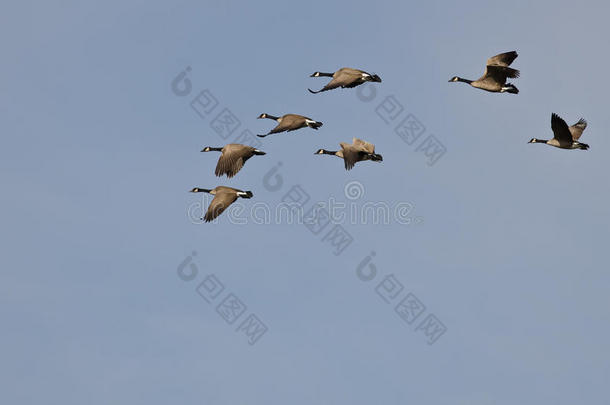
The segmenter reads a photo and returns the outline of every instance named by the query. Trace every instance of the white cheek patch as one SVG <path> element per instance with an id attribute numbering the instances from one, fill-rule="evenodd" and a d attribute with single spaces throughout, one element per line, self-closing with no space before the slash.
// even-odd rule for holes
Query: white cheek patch
<path id="1" fill-rule="evenodd" d="M 317 122 L 316 121 L 308 119 L 305 120 L 305 121 L 307 125 L 313 124 Z"/>

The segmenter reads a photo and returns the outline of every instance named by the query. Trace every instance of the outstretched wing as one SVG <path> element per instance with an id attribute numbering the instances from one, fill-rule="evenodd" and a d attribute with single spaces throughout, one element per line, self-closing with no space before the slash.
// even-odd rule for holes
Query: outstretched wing
<path id="1" fill-rule="evenodd" d="M 313 91 L 309 89 L 309 91 L 315 94 L 321 92 L 341 87 L 351 88 L 361 84 L 362 73 L 354 69 L 349 69 L 345 68 L 338 71 L 330 82 L 324 86 L 321 90 L 317 91 Z"/>
<path id="2" fill-rule="evenodd" d="M 356 81 L 355 79 L 352 83 L 341 86 L 344 88 L 353 88 L 360 85 L 364 83 L 362 80 L 358 79 Z"/>
<path id="3" fill-rule="evenodd" d="M 551 127 L 554 134 L 554 138 L 561 142 L 572 143 L 572 136 L 570 132 L 569 128 L 566 122 L 560 117 L 556 114 L 552 112 L 551 123 Z"/>
<path id="4" fill-rule="evenodd" d="M 237 199 L 237 194 L 232 192 L 218 192 L 210 204 L 206 213 L 204 217 L 204 221 L 207 222 L 213 221 L 216 218 L 228 207 Z"/>
<path id="5" fill-rule="evenodd" d="M 351 148 L 347 149 L 343 149 L 343 156 L 345 168 L 347 170 L 351 170 L 354 166 L 360 159 L 360 153 L 357 151 Z"/>
<path id="6" fill-rule="evenodd" d="M 259 137 L 263 137 L 265 136 L 290 130 L 294 129 L 296 128 L 292 128 L 293 124 L 294 124 L 294 120 L 290 118 L 286 118 L 284 115 L 281 122 L 276 125 L 278 126 L 275 127 L 266 134 L 261 136 L 262 135 L 258 135 Z"/>
<path id="7" fill-rule="evenodd" d="M 353 138 L 353 146 L 360 148 L 365 151 L 372 154 L 375 150 L 375 145 L 357 138 Z"/>
<path id="8" fill-rule="evenodd" d="M 574 141 L 578 141 L 578 140 L 587 126 L 587 122 L 585 119 L 581 118 L 577 123 L 569 127 L 570 132 Z"/>
<path id="9" fill-rule="evenodd" d="M 486 65 L 509 66 L 518 56 L 517 51 L 512 51 L 503 53 L 490 57 L 487 61 Z"/>
<path id="10" fill-rule="evenodd" d="M 345 167 L 346 170 L 351 170 L 354 166 L 360 159 L 358 150 L 351 145 L 346 143 L 341 142 L 340 145 Z"/>
<path id="11" fill-rule="evenodd" d="M 245 161 L 244 158 L 244 154 L 248 152 L 240 148 L 232 148 L 223 151 L 218 161 L 215 171 L 215 175 L 220 177 L 224 174 L 226 174 L 228 178 L 235 176 L 242 168 Z"/>
<path id="12" fill-rule="evenodd" d="M 520 74 L 519 70 L 514 69 L 509 67 L 497 65 L 488 65 L 482 77 L 478 79 L 478 81 L 485 82 L 494 82 L 503 85 L 506 83 L 507 78 L 518 78 Z"/>

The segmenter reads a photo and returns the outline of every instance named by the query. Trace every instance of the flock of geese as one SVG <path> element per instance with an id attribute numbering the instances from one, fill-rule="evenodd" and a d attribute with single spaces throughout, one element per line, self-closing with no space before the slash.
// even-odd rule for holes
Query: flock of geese
<path id="1" fill-rule="evenodd" d="M 476 88 L 490 92 L 518 94 L 520 92 L 514 84 L 507 83 L 507 79 L 518 78 L 520 74 L 519 70 L 509 67 L 518 55 L 515 50 L 493 56 L 487 60 L 485 72 L 478 80 L 470 80 L 454 76 L 448 82 L 462 82 Z M 240 144 L 228 144 L 222 147 L 204 147 L 201 152 L 221 152 L 215 170 L 215 175 L 219 177 L 225 175 L 230 179 L 240 171 L 247 160 L 256 155 L 265 155 L 266 153 L 253 147 Z M 562 149 L 588 149 L 589 145 L 578 142 L 587 125 L 586 121 L 582 118 L 575 124 L 570 126 L 557 114 L 551 113 L 551 127 L 554 137 L 548 140 L 533 138 L 527 143 L 542 143 Z M 341 150 L 333 151 L 319 149 L 315 154 L 333 155 L 343 159 L 346 171 L 352 169 L 357 162 L 369 160 L 381 163 L 383 157 L 375 152 L 375 145 L 354 137 L 351 144 L 340 142 Z M 315 91 L 307 89 L 314 94 L 338 88 L 353 88 L 367 82 L 382 82 L 378 75 L 351 68 L 342 68 L 333 73 L 314 72 L 310 77 L 329 77 L 333 78 L 322 89 Z M 218 186 L 213 189 L 193 188 L 191 192 L 196 193 L 203 192 L 212 194 L 214 197 L 202 219 L 208 223 L 216 218 L 238 198 L 252 198 L 254 193 L 224 186 Z M 278 124 L 267 133 L 257 136 L 264 137 L 274 134 L 293 131 L 307 127 L 318 130 L 324 123 L 298 114 L 286 114 L 282 116 L 275 116 L 264 113 L 257 118 L 274 120 Z"/>

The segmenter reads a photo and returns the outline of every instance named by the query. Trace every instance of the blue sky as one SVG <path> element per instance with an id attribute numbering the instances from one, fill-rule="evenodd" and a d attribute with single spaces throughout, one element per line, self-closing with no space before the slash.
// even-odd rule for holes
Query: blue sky
<path id="1" fill-rule="evenodd" d="M 607 251 L 610 197 L 607 182 L 608 119 L 603 69 L 607 64 L 608 6 L 601 2 L 467 2 L 370 3 L 358 1 L 340 3 L 310 1 L 297 5 L 264 1 L 249 3 L 176 1 L 169 5 L 146 2 L 25 2 L 0 5 L 0 41 L 4 53 L 0 80 L 2 208 L 0 293 L 2 398 L 4 403 L 288 404 L 604 404 L 610 372 Z M 355 203 L 413 204 L 417 224 L 342 224 L 353 242 L 338 256 L 324 237 L 330 227 L 315 235 L 302 224 L 235 225 L 225 213 L 216 224 L 193 223 L 186 211 L 202 197 L 186 193 L 193 187 L 225 185 L 254 191 L 254 199 L 241 201 L 246 210 L 258 202 L 275 208 L 292 186 L 299 185 L 313 201 L 346 200 L 344 187 L 357 181 L 364 193 Z M 323 128 L 270 136 L 261 142 L 267 156 L 254 157 L 234 179 L 213 177 L 217 155 L 199 153 L 202 146 L 222 146 L 225 142 L 209 125 L 221 108 L 227 108 L 241 121 L 238 131 L 267 132 L 274 123 L 255 119 L 260 114 L 300 113 L 324 122 Z M 379 104 L 390 95 L 415 117 L 446 147 L 446 153 L 431 167 L 415 144 L 407 145 L 375 112 Z M 446 81 L 455 75 L 476 80 L 490 55 L 515 49 L 520 53 L 513 66 L 521 70 L 517 95 L 487 93 Z M 326 80 L 308 77 L 313 71 L 333 71 L 345 65 L 381 75 L 374 100 L 362 102 L 354 88 L 313 95 L 306 88 L 320 89 Z M 574 123 L 582 116 L 590 122 L 581 140 L 592 147 L 587 151 L 568 151 L 526 143 L 531 137 L 549 139 L 551 111 Z M 319 148 L 331 149 L 355 136 L 375 143 L 384 163 L 363 162 L 347 173 L 337 158 L 312 155 Z M 233 293 L 248 309 L 230 326 L 195 290 L 212 273 L 225 287 L 218 300 Z M 426 309 L 410 326 L 399 318 L 393 308 L 410 292 Z M 249 314 L 255 314 L 269 329 L 253 346 L 238 327 Z M 206 88 L 218 101 L 218 109 L 203 119 L 189 106 L 193 98 Z M 390 274 L 404 286 L 395 302 L 385 303 L 375 289 Z M 447 328 L 432 346 L 418 324 L 432 314 Z M 189 65 L 192 92 L 181 98 L 172 92 L 171 81 Z M 176 270 L 190 255 L 197 272 L 194 281 L 182 281 Z M 372 281 L 358 279 L 357 268 L 373 252 L 371 263 L 378 273 Z M 279 164 L 280 190 L 270 190 L 263 177 Z"/>

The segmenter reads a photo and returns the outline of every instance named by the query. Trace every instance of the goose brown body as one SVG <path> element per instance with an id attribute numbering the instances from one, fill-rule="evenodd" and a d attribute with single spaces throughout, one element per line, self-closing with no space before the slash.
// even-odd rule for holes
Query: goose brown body
<path id="1" fill-rule="evenodd" d="M 310 77 L 332 77 L 332 80 L 328 83 L 319 91 L 315 91 L 308 89 L 311 93 L 315 94 L 337 88 L 352 88 L 367 82 L 382 82 L 381 78 L 377 75 L 368 73 L 362 70 L 344 67 L 333 73 L 314 72 Z"/>
<path id="2" fill-rule="evenodd" d="M 587 150 L 590 145 L 579 142 L 579 140 L 587 126 L 587 121 L 582 118 L 572 126 L 568 126 L 566 122 L 558 115 L 552 112 L 551 119 L 551 126 L 554 136 L 551 140 L 545 140 L 533 138 L 527 143 L 542 143 L 562 149 L 576 149 Z"/>
<path id="3" fill-rule="evenodd" d="M 520 74 L 519 70 L 508 67 L 518 56 L 517 51 L 511 51 L 493 56 L 487 60 L 485 72 L 479 79 L 473 81 L 455 76 L 448 82 L 463 82 L 467 83 L 473 87 L 490 92 L 505 92 L 518 94 L 519 90 L 512 84 L 507 82 L 507 78 L 518 78 Z"/>
<path id="4" fill-rule="evenodd" d="M 212 221 L 221 214 L 234 202 L 240 197 L 243 198 L 252 198 L 253 196 L 252 191 L 246 191 L 224 186 L 218 186 L 213 189 L 205 189 L 196 187 L 191 190 L 192 193 L 206 192 L 215 196 L 214 197 L 207 210 L 203 218 L 206 223 Z"/>
<path id="5" fill-rule="evenodd" d="M 315 154 L 321 154 L 334 155 L 343 159 L 346 170 L 351 170 L 357 162 L 369 160 L 376 161 L 382 161 L 383 157 L 380 155 L 375 153 L 375 145 L 372 144 L 357 138 L 353 138 L 352 144 L 342 142 L 339 144 L 342 150 L 334 151 L 330 151 L 323 149 L 319 149 Z"/>
<path id="6" fill-rule="evenodd" d="M 277 126 L 266 134 L 256 136 L 263 137 L 277 133 L 294 131 L 301 128 L 308 127 L 312 128 L 316 130 L 323 125 L 323 123 L 312 119 L 308 117 L 296 114 L 286 114 L 280 117 L 278 117 L 263 113 L 257 118 L 261 119 L 265 118 L 274 120 L 278 122 Z"/>
<path id="7" fill-rule="evenodd" d="M 206 147 L 200 152 L 220 151 L 221 155 L 218 160 L 215 171 L 215 175 L 218 176 L 227 175 L 228 178 L 234 177 L 242 168 L 246 161 L 255 155 L 265 155 L 266 153 L 250 146 L 239 144 L 228 144 L 221 148 Z"/>

